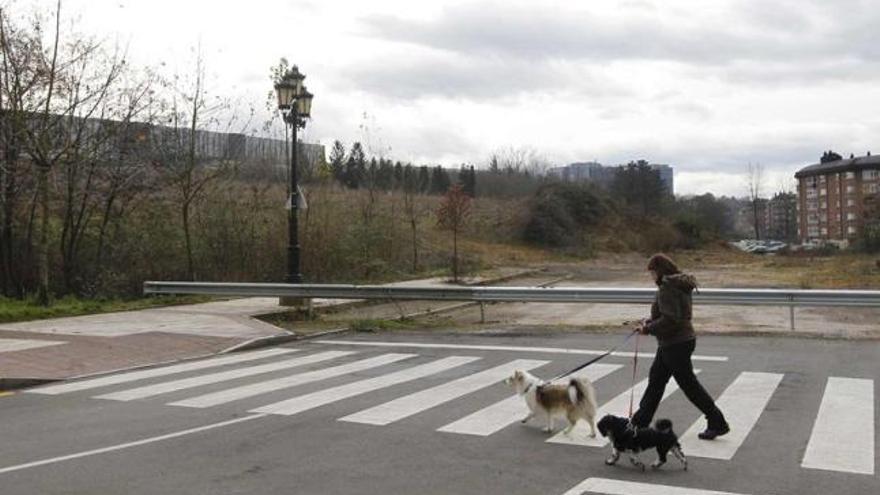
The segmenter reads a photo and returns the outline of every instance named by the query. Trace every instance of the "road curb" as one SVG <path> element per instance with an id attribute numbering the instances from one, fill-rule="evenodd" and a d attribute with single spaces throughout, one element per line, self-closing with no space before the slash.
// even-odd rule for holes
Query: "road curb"
<path id="1" fill-rule="evenodd" d="M 23 389 L 54 382 L 61 381 L 57 379 L 24 378 L 0 378 L 0 393 L 5 392 Z"/>

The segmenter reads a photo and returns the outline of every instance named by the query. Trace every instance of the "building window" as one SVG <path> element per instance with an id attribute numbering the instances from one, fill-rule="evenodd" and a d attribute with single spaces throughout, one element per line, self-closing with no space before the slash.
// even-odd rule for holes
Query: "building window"
<path id="1" fill-rule="evenodd" d="M 855 200 L 853 199 L 847 199 L 847 205 L 848 207 L 852 207 L 855 206 Z"/>
<path id="2" fill-rule="evenodd" d="M 847 233 L 850 234 L 855 234 L 856 232 L 856 228 L 852 226 L 848 226 L 850 227 L 847 227 Z"/>
<path id="3" fill-rule="evenodd" d="M 827 189 L 825 188 L 821 188 L 819 193 L 821 197 L 822 196 L 825 196 L 827 193 Z"/>
<path id="4" fill-rule="evenodd" d="M 855 177 L 855 172 L 851 171 L 845 173 L 847 174 L 845 175 L 846 179 L 854 179 Z"/>
<path id="5" fill-rule="evenodd" d="M 852 185 L 848 185 L 846 188 L 846 192 L 848 193 L 852 193 L 855 192 L 855 187 Z"/>
<path id="6" fill-rule="evenodd" d="M 865 195 L 874 194 L 878 192 L 878 184 L 872 183 L 865 183 L 862 188 Z"/>
<path id="7" fill-rule="evenodd" d="M 874 169 L 863 170 L 863 179 L 872 180 L 880 178 L 880 170 Z"/>
<path id="8" fill-rule="evenodd" d="M 827 235 L 827 228 L 823 227 L 820 229 L 821 235 Z"/>
<path id="9" fill-rule="evenodd" d="M 849 212 L 851 213 L 847 213 L 846 218 L 848 220 L 854 220 L 856 219 L 856 215 L 857 214 Z"/>

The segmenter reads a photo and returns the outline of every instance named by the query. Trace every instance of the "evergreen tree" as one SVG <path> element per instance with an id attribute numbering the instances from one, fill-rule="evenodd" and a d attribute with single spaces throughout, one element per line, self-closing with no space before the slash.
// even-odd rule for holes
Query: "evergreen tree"
<path id="1" fill-rule="evenodd" d="M 669 193 L 662 181 L 658 171 L 652 169 L 646 161 L 640 160 L 636 162 L 631 162 L 617 171 L 612 183 L 611 189 L 615 196 L 620 199 L 634 212 L 643 216 L 664 214 L 669 201 Z"/>
<path id="2" fill-rule="evenodd" d="M 445 194 L 451 185 L 451 181 L 447 172 L 443 167 L 438 165 L 432 170 L 431 181 L 429 191 L 432 194 Z"/>
<path id="3" fill-rule="evenodd" d="M 387 159 L 379 159 L 379 167 L 377 177 L 377 186 L 384 191 L 388 191 L 392 189 L 394 180 L 394 167 L 391 161 Z"/>
<path id="4" fill-rule="evenodd" d="M 366 173 L 366 161 L 362 146 L 359 142 L 355 142 L 352 147 L 346 162 L 345 174 L 344 182 L 347 187 L 355 189 L 361 186 L 364 180 Z"/>
<path id="5" fill-rule="evenodd" d="M 459 172 L 458 183 L 462 185 L 462 191 L 472 198 L 475 197 L 476 187 L 476 174 L 474 166 L 468 166 L 463 164 Z"/>
<path id="6" fill-rule="evenodd" d="M 393 187 L 396 189 L 400 189 L 404 187 L 404 168 L 401 162 L 397 161 L 394 166 L 393 179 Z"/>
<path id="7" fill-rule="evenodd" d="M 330 155 L 330 168 L 332 176 L 335 180 L 343 184 L 345 183 L 346 154 L 344 146 L 339 140 L 335 140 Z"/>
<path id="8" fill-rule="evenodd" d="M 370 161 L 366 176 L 366 183 L 369 188 L 372 189 L 376 188 L 378 185 L 378 171 L 379 169 L 377 161 L 374 156 Z"/>
<path id="9" fill-rule="evenodd" d="M 430 188 L 430 177 L 428 167 L 423 165 L 419 167 L 419 173 L 417 183 L 417 192 L 422 193 L 428 193 Z"/>

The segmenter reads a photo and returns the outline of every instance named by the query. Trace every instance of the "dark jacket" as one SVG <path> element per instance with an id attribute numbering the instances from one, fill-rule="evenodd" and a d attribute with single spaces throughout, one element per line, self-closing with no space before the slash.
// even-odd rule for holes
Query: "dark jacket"
<path id="1" fill-rule="evenodd" d="M 682 273 L 664 276 L 661 280 L 657 293 L 651 307 L 651 318 L 646 325 L 647 333 L 655 336 L 660 347 L 696 339 L 692 323 L 692 293 L 697 286 L 694 276 Z"/>

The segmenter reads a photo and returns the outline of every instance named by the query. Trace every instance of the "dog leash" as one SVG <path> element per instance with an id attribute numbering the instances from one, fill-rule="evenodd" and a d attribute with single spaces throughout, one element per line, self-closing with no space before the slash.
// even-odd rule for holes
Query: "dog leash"
<path id="1" fill-rule="evenodd" d="M 619 348 L 628 342 L 633 336 L 638 334 L 638 328 L 631 333 L 622 341 L 618 344 L 602 354 L 566 372 L 556 376 L 547 381 L 546 383 L 552 382 L 558 379 L 572 374 L 604 358 L 616 351 Z"/>
<path id="2" fill-rule="evenodd" d="M 633 413 L 634 395 L 635 389 L 635 385 L 637 369 L 639 346 L 639 333 L 637 329 L 636 333 L 635 348 L 633 363 L 632 384 L 630 390 L 630 398 L 628 418 L 631 424 Z"/>

